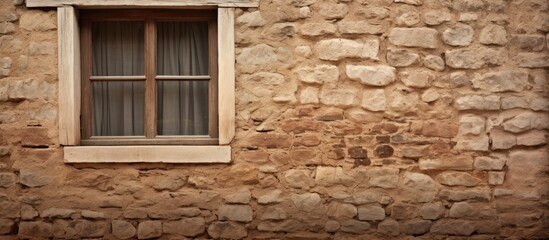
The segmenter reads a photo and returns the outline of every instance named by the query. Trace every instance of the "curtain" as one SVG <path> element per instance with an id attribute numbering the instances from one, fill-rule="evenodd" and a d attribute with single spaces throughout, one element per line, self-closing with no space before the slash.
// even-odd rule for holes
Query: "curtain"
<path id="1" fill-rule="evenodd" d="M 93 108 L 92 131 L 94 136 L 135 136 L 144 135 L 144 99 L 145 86 L 144 81 L 93 81 Z M 207 135 L 209 112 L 208 81 L 157 80 L 157 135 Z M 99 22 L 92 25 L 93 62 L 92 72 L 94 76 L 144 76 L 144 24 L 139 22 Z M 157 75 L 171 75 L 188 76 L 209 75 L 208 56 L 208 22 L 158 22 L 157 27 Z"/>
<path id="2" fill-rule="evenodd" d="M 157 103 L 158 125 L 157 130 L 159 135 L 208 135 L 208 81 L 171 81 L 157 81 Z M 208 75 L 208 22 L 159 22 L 157 26 L 157 69 L 158 75 L 184 75 L 189 76 Z"/>
<path id="3" fill-rule="evenodd" d="M 131 136 L 144 135 L 144 96 L 145 86 L 144 81 L 92 81 L 93 90 L 92 131 L 94 136 Z M 140 22 L 98 22 L 92 24 L 92 76 L 144 76 L 144 24 Z"/>

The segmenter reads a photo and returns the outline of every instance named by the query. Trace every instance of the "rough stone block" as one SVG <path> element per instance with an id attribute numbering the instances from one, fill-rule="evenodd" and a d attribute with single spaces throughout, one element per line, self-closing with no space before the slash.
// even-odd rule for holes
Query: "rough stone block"
<path id="1" fill-rule="evenodd" d="M 337 66 L 331 65 L 317 65 L 313 67 L 303 67 L 299 68 L 296 72 L 299 80 L 306 83 L 314 83 L 318 84 L 329 83 L 335 84 L 338 80 L 339 76 L 339 71 Z"/>
<path id="2" fill-rule="evenodd" d="M 210 224 L 207 231 L 209 235 L 215 239 L 240 239 L 245 238 L 248 234 L 245 228 L 239 224 L 233 222 L 221 221 L 217 221 Z"/>
<path id="3" fill-rule="evenodd" d="M 371 204 L 369 205 L 364 205 L 359 207 L 358 210 L 358 219 L 360 220 L 373 221 L 377 221 L 384 220 L 385 218 L 385 211 L 380 205 L 376 204 Z"/>
<path id="4" fill-rule="evenodd" d="M 346 39 L 330 39 L 328 40 L 322 40 L 316 43 L 314 47 L 316 53 L 319 58 L 323 60 L 336 61 L 346 58 L 355 58 L 374 59 L 374 60 L 378 59 L 377 57 L 379 49 L 379 39 L 369 39 L 362 41 L 357 41 Z"/>
<path id="5" fill-rule="evenodd" d="M 469 46 L 473 40 L 474 31 L 472 27 L 468 25 L 463 24 L 459 24 L 451 28 L 446 29 L 443 33 L 442 35 L 443 37 L 443 41 L 447 44 L 453 46 Z"/>
<path id="6" fill-rule="evenodd" d="M 463 48 L 452 50 L 446 50 L 445 54 L 446 60 L 446 64 L 452 68 L 461 69 L 479 69 L 488 66 L 498 66 L 502 64 L 505 58 L 504 53 L 501 49 L 495 49 L 484 47 L 471 47 L 467 48 Z"/>
<path id="7" fill-rule="evenodd" d="M 516 61 L 520 67 L 533 68 L 545 68 L 549 67 L 549 54 L 545 53 L 519 53 L 516 58 Z"/>
<path id="8" fill-rule="evenodd" d="M 471 81 L 474 88 L 483 90 L 491 92 L 504 92 L 508 91 L 519 92 L 523 91 L 529 84 L 529 76 L 528 72 L 520 70 L 503 70 L 503 71 L 487 73 L 482 75 L 475 78 Z"/>
<path id="9" fill-rule="evenodd" d="M 391 43 L 398 46 L 415 47 L 424 48 L 428 48 L 433 49 L 439 47 L 439 39 L 438 32 L 434 29 L 428 28 L 422 27 L 424 28 L 394 28 L 390 31 L 388 36 Z"/>
<path id="10" fill-rule="evenodd" d="M 147 239 L 156 238 L 162 236 L 162 222 L 158 221 L 144 221 L 140 223 L 139 222 L 137 233 L 138 239 Z"/>
<path id="11" fill-rule="evenodd" d="M 169 222 L 164 222 L 162 226 L 163 230 L 163 233 L 176 235 L 188 237 L 195 237 L 205 232 L 205 222 L 203 218 L 198 217 L 196 218 L 186 218 L 179 221 Z"/>

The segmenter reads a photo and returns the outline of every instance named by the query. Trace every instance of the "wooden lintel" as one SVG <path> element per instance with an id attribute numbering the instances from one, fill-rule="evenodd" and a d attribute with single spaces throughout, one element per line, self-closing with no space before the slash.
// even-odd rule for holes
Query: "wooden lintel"
<path id="1" fill-rule="evenodd" d="M 87 7 L 208 7 L 206 6 L 215 7 L 259 7 L 259 0 L 26 0 L 26 7 L 57 7 L 64 6 Z"/>

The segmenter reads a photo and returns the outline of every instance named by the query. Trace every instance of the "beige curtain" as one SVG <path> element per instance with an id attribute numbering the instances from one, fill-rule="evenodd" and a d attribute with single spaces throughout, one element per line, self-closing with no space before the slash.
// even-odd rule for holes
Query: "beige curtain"
<path id="1" fill-rule="evenodd" d="M 93 136 L 135 136 L 144 135 L 144 81 L 104 81 L 100 82 L 94 81 L 93 88 Z M 144 76 L 144 32 L 144 27 L 142 23 L 132 22 L 104 22 L 92 24 L 93 57 L 93 76 Z M 208 81 L 188 81 L 170 80 L 168 81 L 157 81 L 157 101 L 158 135 L 208 135 Z M 157 26 L 157 75 L 208 75 L 208 24 L 201 22 L 159 22 Z"/>

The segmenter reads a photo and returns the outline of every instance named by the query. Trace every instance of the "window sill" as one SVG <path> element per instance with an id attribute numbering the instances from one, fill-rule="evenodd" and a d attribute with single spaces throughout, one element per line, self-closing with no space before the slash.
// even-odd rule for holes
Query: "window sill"
<path id="1" fill-rule="evenodd" d="M 231 160 L 231 146 L 75 146 L 73 147 L 64 147 L 64 159 L 65 163 L 229 163 Z"/>

